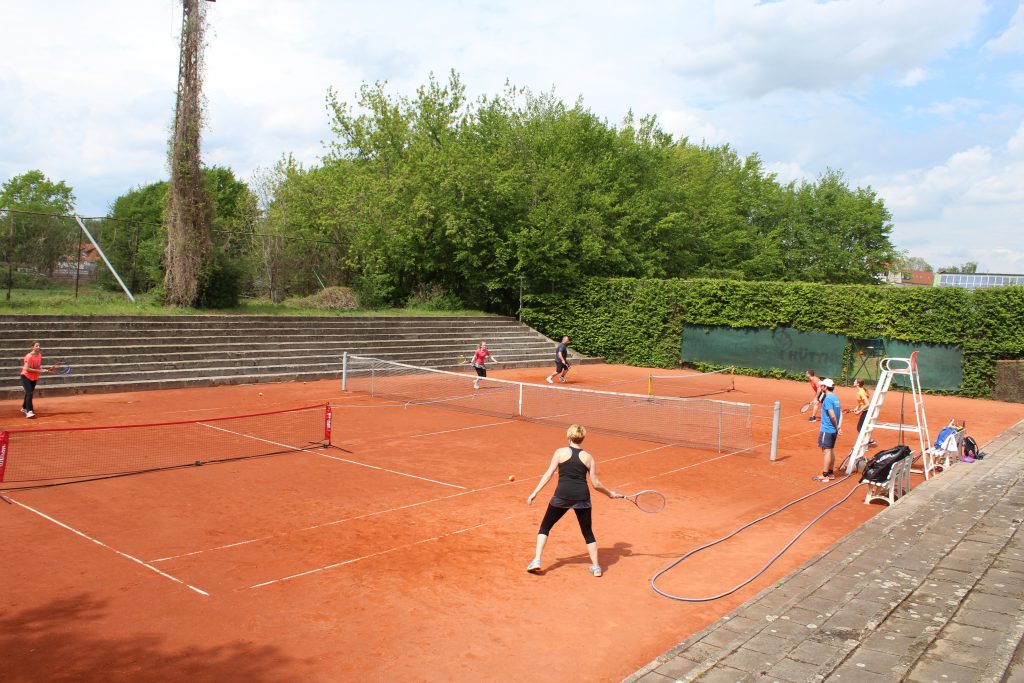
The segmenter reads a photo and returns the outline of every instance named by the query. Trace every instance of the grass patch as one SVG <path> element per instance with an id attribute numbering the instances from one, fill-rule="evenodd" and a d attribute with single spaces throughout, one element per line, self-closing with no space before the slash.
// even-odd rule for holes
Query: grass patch
<path id="1" fill-rule="evenodd" d="M 465 310 L 453 311 L 442 311 L 407 308 L 334 310 L 289 306 L 259 299 L 246 299 L 236 308 L 211 310 L 177 307 L 166 307 L 146 294 L 136 295 L 136 303 L 132 303 L 122 292 L 114 292 L 92 285 L 80 287 L 77 299 L 73 289 L 12 289 L 10 301 L 6 300 L 6 289 L 0 289 L 0 314 L 116 316 L 139 315 L 264 315 L 326 317 L 359 316 L 475 317 L 493 315 L 480 311 Z"/>

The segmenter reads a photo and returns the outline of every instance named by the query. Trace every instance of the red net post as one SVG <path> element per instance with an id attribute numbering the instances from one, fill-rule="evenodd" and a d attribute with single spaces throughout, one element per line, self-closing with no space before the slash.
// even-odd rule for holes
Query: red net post
<path id="1" fill-rule="evenodd" d="M 8 431 L 0 432 L 0 483 L 4 482 L 4 474 L 6 467 L 7 457 L 8 453 L 9 435 Z"/>
<path id="2" fill-rule="evenodd" d="M 324 445 L 327 446 L 331 445 L 332 415 L 332 409 L 329 403 L 325 405 L 325 426 Z M 1 477 L 0 481 L 2 481 Z"/>

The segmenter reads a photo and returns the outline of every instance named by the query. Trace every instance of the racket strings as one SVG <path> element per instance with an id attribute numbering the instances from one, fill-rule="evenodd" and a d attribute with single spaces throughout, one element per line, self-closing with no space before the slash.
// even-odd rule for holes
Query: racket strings
<path id="1" fill-rule="evenodd" d="M 665 497 L 660 493 L 656 491 L 644 491 L 637 494 L 633 497 L 633 502 L 641 511 L 649 513 L 656 513 L 661 511 L 665 507 L 666 501 Z"/>

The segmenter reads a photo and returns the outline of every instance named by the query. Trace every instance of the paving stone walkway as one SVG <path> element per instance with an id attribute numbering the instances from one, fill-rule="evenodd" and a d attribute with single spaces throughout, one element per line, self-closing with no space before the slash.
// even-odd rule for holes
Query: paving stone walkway
<path id="1" fill-rule="evenodd" d="M 1024 682 L 1024 533 L 1019 532 L 1024 516 L 1024 420 L 981 448 L 988 456 L 971 464 L 962 463 L 914 488 L 912 492 L 775 585 L 625 679 L 629 683 L 769 681 L 792 683 L 823 680 L 845 682 L 907 681 L 917 683 Z"/>

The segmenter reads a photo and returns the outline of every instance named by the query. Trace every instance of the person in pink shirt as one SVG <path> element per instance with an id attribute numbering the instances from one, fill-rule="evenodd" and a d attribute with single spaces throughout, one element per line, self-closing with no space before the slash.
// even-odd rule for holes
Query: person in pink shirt
<path id="1" fill-rule="evenodd" d="M 471 363 L 476 372 L 477 377 L 474 381 L 474 388 L 479 390 L 479 378 L 486 378 L 487 373 L 486 368 L 486 361 L 489 359 L 498 362 L 488 349 L 486 343 L 481 340 L 474 354 Z"/>
<path id="2" fill-rule="evenodd" d="M 823 402 L 826 393 L 822 385 L 822 379 L 811 369 L 807 369 L 805 375 L 810 383 L 811 388 L 814 395 L 811 412 L 811 415 L 807 421 L 816 421 L 818 408 Z"/>
<path id="3" fill-rule="evenodd" d="M 24 357 L 20 378 L 25 394 L 21 411 L 28 418 L 34 418 L 33 399 L 34 390 L 40 374 L 53 372 L 53 367 L 42 369 L 42 358 L 40 342 L 34 342 L 30 351 Z"/>

